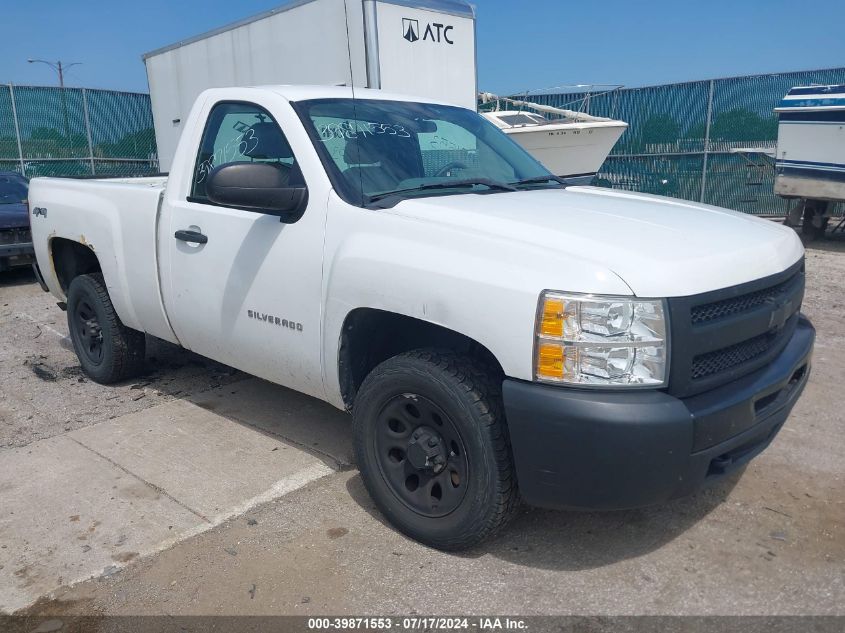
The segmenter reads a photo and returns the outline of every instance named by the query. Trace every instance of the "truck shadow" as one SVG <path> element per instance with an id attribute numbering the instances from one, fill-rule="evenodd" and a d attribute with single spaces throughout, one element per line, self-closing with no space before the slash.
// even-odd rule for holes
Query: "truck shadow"
<path id="1" fill-rule="evenodd" d="M 35 283 L 36 279 L 30 265 L 23 267 L 18 267 L 8 270 L 0 272 L 0 287 L 19 286 Z"/>
<path id="2" fill-rule="evenodd" d="M 311 454 L 334 470 L 342 471 L 353 468 L 351 421 L 347 414 L 320 400 L 253 377 L 246 378 L 217 389 L 182 395 L 180 399 L 190 402 L 227 419 L 294 446 Z"/>
<path id="3" fill-rule="evenodd" d="M 627 511 L 597 512 L 557 511 L 530 509 L 523 511 L 501 536 L 490 544 L 485 552 L 517 565 L 553 570 L 576 571 L 601 567 L 641 556 L 656 551 L 685 533 L 726 500 L 741 477 L 741 472 L 731 475 L 689 497 L 652 507 Z"/>
<path id="4" fill-rule="evenodd" d="M 598 568 L 641 556 L 659 549 L 683 534 L 725 501 L 743 474 L 740 470 L 687 498 L 644 509 L 606 512 L 556 511 L 524 507 L 501 534 L 474 549 L 452 555 L 471 559 L 491 555 L 515 565 L 557 571 L 578 571 Z M 347 481 L 347 489 L 351 497 L 376 520 L 394 530 L 374 506 L 359 475 Z"/>

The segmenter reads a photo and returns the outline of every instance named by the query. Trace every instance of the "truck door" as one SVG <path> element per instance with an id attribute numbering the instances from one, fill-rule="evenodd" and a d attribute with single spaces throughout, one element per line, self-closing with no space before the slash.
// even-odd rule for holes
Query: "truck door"
<path id="1" fill-rule="evenodd" d="M 214 205 L 206 197 L 205 184 L 210 170 L 230 162 L 258 161 L 270 164 L 284 173 L 292 186 L 304 183 L 301 169 L 279 122 L 265 109 L 253 103 L 222 101 L 210 107 L 188 186 L 168 197 L 159 234 L 162 263 L 162 283 L 166 308 L 173 328 L 183 346 L 202 355 L 266 379 L 318 397 L 324 397 L 320 367 L 320 343 L 321 267 L 325 203 L 312 198 L 301 219 L 291 224 L 282 223 L 277 216 Z"/>

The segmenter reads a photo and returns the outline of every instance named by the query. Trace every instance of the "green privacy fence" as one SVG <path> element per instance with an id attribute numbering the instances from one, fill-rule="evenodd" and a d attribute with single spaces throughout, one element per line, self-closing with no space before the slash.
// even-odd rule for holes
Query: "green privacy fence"
<path id="1" fill-rule="evenodd" d="M 600 170 L 597 184 L 694 200 L 760 215 L 784 215 L 792 203 L 773 194 L 774 171 L 772 161 L 762 153 L 748 150 L 774 150 L 777 142 L 777 118 L 773 110 L 790 88 L 801 85 L 845 83 L 845 67 L 819 70 L 739 77 L 607 91 L 603 93 L 563 92 L 528 95 L 529 101 L 584 111 L 590 114 L 624 120 L 630 125 Z"/>
<path id="2" fill-rule="evenodd" d="M 87 89 L 0 85 L 0 170 L 18 171 L 28 177 L 43 176 L 122 176 L 151 174 L 159 171 L 150 100 L 147 94 Z"/>

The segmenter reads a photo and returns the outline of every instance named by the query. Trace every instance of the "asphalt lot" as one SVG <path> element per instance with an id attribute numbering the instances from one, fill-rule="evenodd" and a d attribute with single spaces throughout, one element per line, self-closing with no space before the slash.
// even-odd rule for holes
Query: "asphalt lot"
<path id="1" fill-rule="evenodd" d="M 527 510 L 498 539 L 460 556 L 429 550 L 395 533 L 375 511 L 351 463 L 348 419 L 329 406 L 156 341 L 148 341 L 149 373 L 140 380 L 108 388 L 85 380 L 66 341 L 64 315 L 26 272 L 0 275 L 0 610 L 45 614 L 402 614 L 497 613 L 524 614 L 845 614 L 845 417 L 839 397 L 845 372 L 845 243 L 823 242 L 807 251 L 808 286 L 804 309 L 819 330 L 812 376 L 803 398 L 773 445 L 741 474 L 679 502 L 642 510 L 610 513 L 574 513 Z"/>

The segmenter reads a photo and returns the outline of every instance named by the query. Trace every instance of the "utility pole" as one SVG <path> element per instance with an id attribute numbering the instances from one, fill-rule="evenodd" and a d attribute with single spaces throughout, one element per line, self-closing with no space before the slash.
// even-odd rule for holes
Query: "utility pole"
<path id="1" fill-rule="evenodd" d="M 64 88 L 64 71 L 73 66 L 82 64 L 79 62 L 74 62 L 69 64 L 65 64 L 61 61 L 54 62 L 38 59 L 27 59 L 28 63 L 42 63 L 48 65 L 56 71 L 58 75 L 60 88 Z"/>

